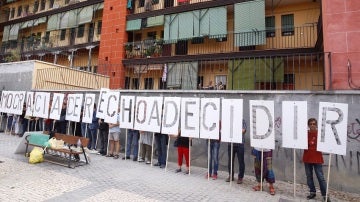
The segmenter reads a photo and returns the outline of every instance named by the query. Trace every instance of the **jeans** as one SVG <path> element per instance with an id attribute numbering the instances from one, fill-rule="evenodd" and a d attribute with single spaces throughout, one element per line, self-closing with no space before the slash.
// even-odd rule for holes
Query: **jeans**
<path id="1" fill-rule="evenodd" d="M 217 175 L 217 173 L 219 165 L 219 154 L 220 142 L 212 140 L 210 142 L 210 159 L 209 172 L 207 172 L 211 175 Z"/>
<path id="2" fill-rule="evenodd" d="M 234 169 L 235 161 L 234 163 L 235 155 L 237 155 L 237 156 L 239 167 L 238 179 L 242 179 L 244 176 L 245 166 L 244 157 L 244 153 L 245 147 L 244 149 L 244 144 L 236 143 L 234 143 L 233 146 L 232 167 L 232 171 L 231 175 L 230 174 L 231 156 L 231 144 L 228 145 L 228 167 L 229 177 L 230 175 L 232 179 L 234 178 Z"/>
<path id="3" fill-rule="evenodd" d="M 97 129 L 90 129 L 89 139 L 90 139 L 89 143 L 88 144 L 88 149 L 96 149 L 96 145 L 97 133 Z"/>
<path id="4" fill-rule="evenodd" d="M 326 183 L 323 172 L 322 168 L 322 164 L 309 163 L 305 163 L 305 170 L 307 179 L 307 183 L 311 193 L 316 193 L 315 184 L 314 185 L 313 174 L 313 170 L 314 170 L 318 180 L 322 196 L 325 196 L 326 194 Z"/>
<path id="5" fill-rule="evenodd" d="M 107 152 L 108 135 L 108 132 L 109 134 L 108 130 L 103 130 L 99 129 L 99 135 L 100 149 L 100 153 L 102 154 L 106 154 Z"/>
<path id="6" fill-rule="evenodd" d="M 133 149 L 133 158 L 137 158 L 138 156 L 138 148 L 139 136 L 139 132 L 136 130 L 128 129 L 127 142 L 127 146 L 126 157 L 130 157 L 131 153 L 131 145 Z"/>
<path id="7" fill-rule="evenodd" d="M 160 163 L 162 165 L 166 165 L 167 149 L 167 140 L 168 136 L 164 134 L 155 133 L 155 140 L 157 145 L 158 155 L 158 163 Z"/>
<path id="8" fill-rule="evenodd" d="M 81 125 L 81 133 L 83 137 L 89 137 L 89 130 L 86 130 L 87 126 L 87 123 L 82 122 Z"/>

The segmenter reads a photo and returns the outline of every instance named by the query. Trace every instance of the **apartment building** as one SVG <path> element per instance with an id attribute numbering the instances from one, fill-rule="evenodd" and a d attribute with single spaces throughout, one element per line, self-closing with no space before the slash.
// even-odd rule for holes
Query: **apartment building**
<path id="1" fill-rule="evenodd" d="M 3 62 L 7 62 L 27 60 L 39 60 L 81 70 L 93 72 L 97 72 L 103 8 L 103 0 L 3 0 L 1 5 L 0 16 L 0 29 L 2 41 L 1 40 L 0 58 Z"/>

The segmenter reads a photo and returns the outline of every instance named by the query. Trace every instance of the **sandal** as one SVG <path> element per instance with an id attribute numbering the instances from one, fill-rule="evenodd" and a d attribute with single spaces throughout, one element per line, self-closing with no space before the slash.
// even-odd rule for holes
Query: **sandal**
<path id="1" fill-rule="evenodd" d="M 256 191 L 260 191 L 261 189 L 260 185 L 257 185 L 253 187 L 253 190 Z"/>
<path id="2" fill-rule="evenodd" d="M 271 186 L 270 185 L 269 190 L 270 195 L 275 195 L 275 190 L 273 186 Z"/>
<path id="3" fill-rule="evenodd" d="M 113 154 L 110 154 L 106 155 L 106 157 L 114 157 L 114 155 Z"/>
<path id="4" fill-rule="evenodd" d="M 119 155 L 114 155 L 114 159 L 118 159 L 119 157 Z"/>

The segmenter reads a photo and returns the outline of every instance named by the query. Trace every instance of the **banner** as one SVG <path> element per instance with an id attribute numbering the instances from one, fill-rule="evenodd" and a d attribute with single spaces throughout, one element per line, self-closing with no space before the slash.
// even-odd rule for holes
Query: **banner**
<path id="1" fill-rule="evenodd" d="M 348 110 L 348 104 L 323 102 L 320 102 L 319 105 L 318 131 L 317 146 L 317 150 L 323 152 L 337 154 L 342 155 L 346 155 L 347 134 Z"/>
<path id="2" fill-rule="evenodd" d="M 29 117 L 33 116 L 34 100 L 34 92 L 27 92 L 26 97 L 25 106 L 26 104 L 26 111 L 25 116 L 29 116 Z"/>
<path id="3" fill-rule="evenodd" d="M 219 135 L 220 127 L 219 128 L 220 120 L 220 99 L 218 98 L 201 98 L 200 119 L 200 138 L 209 139 L 214 139 L 218 140 L 219 139 Z"/>
<path id="4" fill-rule="evenodd" d="M 121 96 L 120 105 L 120 126 L 121 128 L 132 129 L 134 128 L 134 123 L 135 105 L 135 96 Z"/>
<path id="5" fill-rule="evenodd" d="M 182 98 L 181 101 L 181 135 L 184 137 L 188 137 L 199 138 L 199 131 L 200 133 L 199 123 L 200 119 L 199 118 L 200 98 Z"/>
<path id="6" fill-rule="evenodd" d="M 107 93 L 111 90 L 104 88 L 102 88 L 100 92 L 97 108 L 96 115 L 97 119 L 98 118 L 104 119 L 105 118 L 105 114 L 107 109 L 106 110 L 107 106 L 106 103 L 107 97 Z"/>
<path id="7" fill-rule="evenodd" d="M 49 109 L 50 93 L 42 92 L 36 92 L 35 95 L 34 99 L 34 103 L 33 116 L 35 117 L 39 117 L 47 119 L 49 115 Z"/>
<path id="8" fill-rule="evenodd" d="M 2 94 L 1 102 L 0 106 L 1 112 L 9 113 L 14 114 L 21 115 L 23 111 L 23 104 L 25 100 L 25 96 L 26 92 L 24 91 L 3 91 Z"/>
<path id="9" fill-rule="evenodd" d="M 260 148 L 265 149 L 275 149 L 274 121 L 274 101 L 256 100 L 250 100 L 250 138 L 250 142 L 252 147 Z"/>
<path id="10" fill-rule="evenodd" d="M 282 101 L 282 117 L 287 117 L 283 119 L 282 126 L 282 147 L 288 148 L 303 149 L 308 149 L 308 140 L 307 129 L 308 131 L 307 122 L 307 101 Z"/>
<path id="11" fill-rule="evenodd" d="M 64 98 L 64 94 L 58 93 L 54 93 L 53 96 L 52 103 L 51 105 L 49 118 L 51 119 L 58 120 L 60 119 L 61 112 L 63 104 Z"/>
<path id="12" fill-rule="evenodd" d="M 164 100 L 164 105 L 162 121 L 161 133 L 164 134 L 177 135 L 179 131 L 180 112 L 181 106 L 181 98 L 179 97 L 165 97 Z"/>
<path id="13" fill-rule="evenodd" d="M 82 122 L 85 123 L 92 123 L 93 114 L 94 110 L 95 100 L 95 94 L 85 94 L 83 110 L 82 117 Z"/>
<path id="14" fill-rule="evenodd" d="M 243 137 L 242 131 L 243 109 L 243 100 L 241 99 L 223 99 L 222 102 L 222 108 L 221 113 L 222 111 L 221 120 L 221 140 L 222 142 L 243 143 L 242 141 Z"/>

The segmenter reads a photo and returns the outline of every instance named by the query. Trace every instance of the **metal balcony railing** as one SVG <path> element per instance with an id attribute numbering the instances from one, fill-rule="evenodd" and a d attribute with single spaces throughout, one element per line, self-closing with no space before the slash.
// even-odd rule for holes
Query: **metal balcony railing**
<path id="1" fill-rule="evenodd" d="M 45 50 L 43 51 L 50 50 L 56 50 L 56 48 L 76 45 L 89 43 L 96 42 L 100 41 L 100 35 L 96 34 L 92 31 L 84 30 L 80 36 L 78 30 L 69 31 L 68 29 L 65 34 L 58 33 L 47 36 L 32 35 L 22 38 L 21 40 L 15 41 L 14 40 L 10 41 L 2 42 L 0 54 L 6 54 L 11 52 L 15 50 L 20 50 L 20 54 L 21 53 L 32 51 Z"/>
<path id="2" fill-rule="evenodd" d="M 149 11 L 158 10 L 171 7 L 183 6 L 184 5 L 200 3 L 209 1 L 213 1 L 211 0 L 127 0 L 128 4 L 127 3 L 127 8 L 129 9 L 131 14 L 135 14 L 144 12 Z"/>
<path id="3" fill-rule="evenodd" d="M 129 42 L 124 45 L 126 54 L 125 58 L 128 59 L 136 58 L 157 57 L 183 55 L 197 55 L 204 54 L 227 53 L 254 50 L 272 50 L 285 49 L 308 48 L 314 48 L 318 38 L 317 23 L 305 26 L 283 29 L 280 28 L 268 30 L 255 30 L 251 32 L 231 33 L 224 35 L 203 36 L 186 39 L 169 40 L 157 39 Z"/>

